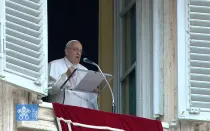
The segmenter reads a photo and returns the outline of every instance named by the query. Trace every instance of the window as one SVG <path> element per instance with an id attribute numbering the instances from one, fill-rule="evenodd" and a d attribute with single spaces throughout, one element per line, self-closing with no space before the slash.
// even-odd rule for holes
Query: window
<path id="1" fill-rule="evenodd" d="M 135 68 L 122 82 L 122 99 L 121 97 L 122 103 L 122 112 L 123 114 L 127 114 L 136 115 L 136 77 L 135 73 L 136 75 Z"/>
<path id="2" fill-rule="evenodd" d="M 123 30 L 124 28 L 123 34 L 124 38 L 123 43 L 123 54 L 121 55 L 124 55 L 123 66 L 123 72 L 127 72 L 125 71 L 128 70 L 131 65 L 135 63 L 136 59 L 136 10 L 135 5 L 133 5 L 130 10 L 122 17 L 123 23 Z"/>
<path id="3" fill-rule="evenodd" d="M 153 39 L 152 30 L 152 0 L 128 0 L 124 1 L 118 0 L 115 3 L 115 57 L 115 67 L 114 84 L 116 88 L 114 88 L 117 109 L 118 113 L 129 114 L 143 117 L 152 118 L 153 114 L 153 87 L 152 83 L 153 75 L 152 77 L 153 63 L 152 64 L 153 58 L 152 37 Z"/>
<path id="4" fill-rule="evenodd" d="M 136 62 L 136 7 L 134 2 L 133 4 L 121 17 L 123 34 L 122 32 L 122 52 L 121 56 L 123 56 L 121 60 L 121 68 L 122 72 L 121 77 L 120 83 L 121 81 L 121 113 L 125 114 L 129 114 L 136 115 L 136 74 L 135 70 Z M 123 1 L 124 6 L 126 9 L 126 5 L 133 1 Z"/>
<path id="5" fill-rule="evenodd" d="M 47 1 L 43 0 L 33 0 L 35 1 L 27 0 L 29 1 L 21 0 L 12 0 L 14 1 L 7 0 L 3 0 L 3 4 L 1 10 L 2 14 L 1 21 L 1 41 L 0 50 L 2 55 L 0 60 L 1 66 L 0 74 L 2 79 L 10 83 L 15 85 L 43 95 L 47 95 L 48 92 L 47 87 L 47 61 L 48 63 L 47 45 Z"/>
<path id="6" fill-rule="evenodd" d="M 135 93 L 136 88 L 136 84 L 135 80 L 136 78 L 135 71 L 135 67 L 131 65 L 135 65 L 136 59 L 136 26 L 135 28 L 136 22 L 136 13 L 135 5 L 133 5 L 129 11 L 122 17 L 123 25 L 123 30 L 124 28 L 123 34 L 124 38 L 123 43 L 123 49 L 122 56 L 124 56 L 124 58 L 122 60 L 123 64 L 122 65 L 123 72 L 121 81 L 122 85 L 122 89 L 121 87 L 122 93 L 122 107 L 123 111 L 122 113 L 135 115 L 136 113 L 136 91 Z"/>
<path id="7" fill-rule="evenodd" d="M 209 29 L 210 23 L 210 1 L 204 1 L 182 0 L 177 0 L 177 8 L 178 14 L 177 23 L 177 36 L 178 42 L 177 40 L 178 50 L 178 119 L 187 119 L 209 121 L 210 117 L 210 101 L 209 103 L 210 97 L 210 58 L 210 33 Z"/>

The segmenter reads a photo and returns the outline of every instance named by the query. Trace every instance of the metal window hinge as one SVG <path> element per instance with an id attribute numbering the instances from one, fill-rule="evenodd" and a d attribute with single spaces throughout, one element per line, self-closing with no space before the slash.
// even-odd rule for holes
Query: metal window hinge
<path id="1" fill-rule="evenodd" d="M 34 83 L 39 86 L 43 85 L 42 84 L 40 79 L 37 79 Z"/>
<path id="2" fill-rule="evenodd" d="M 171 129 L 172 128 L 176 128 L 178 125 L 178 121 L 175 119 L 176 120 L 172 120 L 170 124 Z"/>
<path id="3" fill-rule="evenodd" d="M 0 73 L 0 78 L 5 78 L 5 76 L 1 74 Z"/>
<path id="4" fill-rule="evenodd" d="M 191 107 L 189 111 L 190 114 L 194 114 L 195 115 L 200 114 L 200 108 Z"/>

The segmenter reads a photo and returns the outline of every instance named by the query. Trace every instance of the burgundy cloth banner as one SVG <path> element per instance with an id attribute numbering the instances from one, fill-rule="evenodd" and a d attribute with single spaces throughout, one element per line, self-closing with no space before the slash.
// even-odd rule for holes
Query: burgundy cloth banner
<path id="1" fill-rule="evenodd" d="M 65 131 L 100 131 L 104 130 L 109 131 L 163 131 L 162 125 L 160 121 L 137 117 L 129 115 L 116 114 L 107 112 L 100 111 L 84 108 L 73 106 L 65 105 L 57 103 L 53 103 L 53 106 L 56 117 L 58 121 L 58 123 L 60 130 Z"/>

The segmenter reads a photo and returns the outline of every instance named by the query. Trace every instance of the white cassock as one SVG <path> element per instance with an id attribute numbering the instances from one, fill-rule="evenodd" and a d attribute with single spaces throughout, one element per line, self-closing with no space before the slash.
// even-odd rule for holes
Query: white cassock
<path id="1" fill-rule="evenodd" d="M 48 87 L 50 87 L 49 92 L 48 101 L 51 102 L 55 102 L 60 103 L 62 104 L 64 96 L 64 91 L 61 91 L 60 88 L 67 79 L 66 70 L 69 68 L 74 65 L 65 57 L 64 58 L 58 59 L 53 61 L 49 63 L 49 82 Z M 87 108 L 94 109 L 98 110 L 97 98 L 97 94 L 96 93 L 92 93 L 75 91 L 71 90 L 73 88 L 79 83 L 83 74 L 80 73 L 82 72 L 78 72 L 76 71 L 75 73 L 65 85 L 63 88 L 64 89 L 65 88 L 66 89 L 65 94 L 65 99 L 64 104 L 67 105 L 77 106 Z M 88 70 L 88 69 L 80 64 L 78 64 L 74 66 L 78 69 Z"/>

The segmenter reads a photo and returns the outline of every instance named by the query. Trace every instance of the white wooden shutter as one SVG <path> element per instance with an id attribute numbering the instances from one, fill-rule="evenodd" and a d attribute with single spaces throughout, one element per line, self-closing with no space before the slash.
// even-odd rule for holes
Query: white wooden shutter
<path id="1" fill-rule="evenodd" d="M 47 57 L 48 59 L 47 50 L 47 0 L 4 0 L 5 4 L 4 13 L 4 42 L 2 46 L 3 50 L 3 55 L 4 55 L 2 63 L 3 63 L 3 70 L 1 71 L 2 79 L 10 83 L 40 94 L 47 94 Z"/>
<path id="2" fill-rule="evenodd" d="M 185 15 L 186 22 L 177 20 L 184 23 L 178 25 L 178 33 L 182 33 L 178 35 L 178 93 L 178 111 L 179 115 L 178 115 L 180 119 L 186 119 L 199 120 L 210 121 L 210 0 L 189 0 L 183 5 L 188 8 L 185 10 L 186 16 Z M 180 28 L 186 29 L 183 37 L 179 35 L 183 35 Z M 179 26 L 185 24 L 187 25 L 185 27 Z M 176 8 L 179 9 L 179 7 Z"/>

